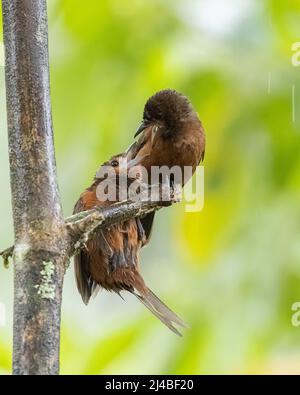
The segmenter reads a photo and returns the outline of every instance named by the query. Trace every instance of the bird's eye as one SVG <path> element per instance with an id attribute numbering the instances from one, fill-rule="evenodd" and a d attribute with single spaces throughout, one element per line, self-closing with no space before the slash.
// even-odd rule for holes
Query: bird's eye
<path id="1" fill-rule="evenodd" d="M 158 126 L 154 126 L 153 131 L 155 133 L 158 131 L 159 127 Z"/>
<path id="2" fill-rule="evenodd" d="M 111 162 L 111 166 L 113 167 L 117 167 L 119 164 L 120 163 L 116 160 L 112 160 Z"/>

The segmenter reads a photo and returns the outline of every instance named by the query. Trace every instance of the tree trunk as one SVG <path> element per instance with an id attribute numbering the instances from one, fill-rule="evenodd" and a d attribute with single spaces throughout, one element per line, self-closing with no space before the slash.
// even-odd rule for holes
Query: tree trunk
<path id="1" fill-rule="evenodd" d="M 71 256 L 82 248 L 89 237 L 98 227 L 104 228 L 120 221 L 143 215 L 165 206 L 166 202 L 160 201 L 161 188 L 150 187 L 147 197 L 135 202 L 121 202 L 102 210 L 97 208 L 75 215 L 64 221 L 58 192 L 53 140 L 49 86 L 49 72 L 46 0 L 2 0 L 5 53 L 5 64 L 11 186 L 15 240 L 14 246 L 0 253 L 6 266 L 9 258 L 13 253 L 14 263 L 14 305 L 13 374 L 59 374 L 60 318 L 63 280 L 65 269 Z M 168 205 L 179 200 L 175 193 L 170 198 Z M 157 199 L 153 199 L 152 192 L 156 190 Z"/>
<path id="2" fill-rule="evenodd" d="M 4 32 L 9 150 L 14 227 L 15 233 L 14 266 L 14 327 L 13 374 L 57 374 L 59 369 L 59 347 L 60 313 L 63 279 L 67 245 L 63 218 L 57 184 L 53 140 L 49 86 L 47 19 L 46 0 L 2 0 L 2 5 Z"/>

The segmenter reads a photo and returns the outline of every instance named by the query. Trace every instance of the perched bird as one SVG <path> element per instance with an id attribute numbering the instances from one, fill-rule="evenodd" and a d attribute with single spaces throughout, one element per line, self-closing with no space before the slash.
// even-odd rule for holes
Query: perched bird
<path id="1" fill-rule="evenodd" d="M 197 114 L 189 100 L 183 95 L 174 90 L 166 89 L 158 92 L 148 99 L 145 105 L 142 122 L 135 135 L 141 137 L 128 149 L 128 156 L 131 158 L 140 158 L 140 165 L 145 167 L 148 176 L 147 180 L 149 184 L 154 183 L 153 176 L 151 169 L 155 166 L 166 166 L 170 168 L 177 165 L 181 171 L 181 176 L 177 181 L 176 176 L 171 174 L 170 178 L 171 183 L 176 183 L 182 186 L 186 183 L 194 172 L 198 164 L 204 159 L 205 151 L 205 133 L 201 122 Z M 153 212 L 141 219 L 141 222 L 149 240 L 155 213 Z M 185 167 L 189 167 L 189 171 L 186 171 Z M 165 178 L 160 181 L 165 182 Z"/>
<path id="2" fill-rule="evenodd" d="M 141 135 L 138 140 L 130 149 L 130 156 L 133 158 L 142 158 L 140 164 L 147 169 L 148 173 L 151 171 L 151 166 L 169 166 L 167 167 L 179 166 L 183 171 L 185 166 L 191 166 L 194 173 L 198 164 L 204 159 L 205 149 L 205 135 L 203 127 L 196 113 L 187 97 L 173 90 L 166 89 L 158 92 L 148 99 L 145 105 L 142 122 L 134 137 Z"/>
<path id="3" fill-rule="evenodd" d="M 159 319 L 170 329 L 177 334 L 181 334 L 174 325 L 185 326 L 184 322 L 159 299 L 146 285 L 140 273 L 139 253 L 141 248 L 146 242 L 146 236 L 139 218 L 135 218 L 111 226 L 107 229 L 101 230 L 96 230 L 87 242 L 85 247 L 74 258 L 77 287 L 85 304 L 89 302 L 91 296 L 101 288 L 118 293 L 122 291 L 128 291 L 133 294 Z M 125 191 L 120 190 L 120 177 L 125 175 L 121 172 L 126 164 L 128 169 L 138 165 L 139 159 L 133 159 L 128 162 L 126 154 L 121 154 L 113 157 L 102 165 L 100 171 L 104 167 L 115 171 L 109 172 L 106 178 L 98 171 L 93 184 L 82 193 L 74 208 L 74 214 L 97 206 L 106 207 L 114 203 L 120 199 L 120 194 Z M 109 200 L 98 192 L 102 181 L 110 182 L 116 186 L 117 192 L 113 198 Z M 126 175 L 126 189 L 134 180 Z"/>

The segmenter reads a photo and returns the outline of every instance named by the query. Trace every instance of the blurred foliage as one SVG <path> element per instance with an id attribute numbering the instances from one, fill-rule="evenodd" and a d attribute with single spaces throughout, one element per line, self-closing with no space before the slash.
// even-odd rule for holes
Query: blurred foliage
<path id="1" fill-rule="evenodd" d="M 88 6 L 77 0 L 50 0 L 49 5 L 49 34 L 53 112 L 59 181 L 65 214 L 69 215 L 79 194 L 89 183 L 98 165 L 114 153 L 124 150 L 131 142 L 142 115 L 146 98 L 161 88 L 172 87 L 187 94 L 199 113 L 207 131 L 207 148 L 205 162 L 205 207 L 201 213 L 186 213 L 182 204 L 159 213 L 150 246 L 143 252 L 142 260 L 145 277 L 155 292 L 191 324 L 182 339 L 177 338 L 152 317 L 130 295 L 126 304 L 116 296 L 103 293 L 87 308 L 83 306 L 75 288 L 72 270 L 67 273 L 62 316 L 63 325 L 61 361 L 62 373 L 87 374 L 112 373 L 300 373 L 300 329 L 291 325 L 291 305 L 300 299 L 300 187 L 300 68 L 291 65 L 292 43 L 300 40 L 300 2 L 296 0 L 281 1 L 277 0 L 254 1 L 232 0 L 225 3 L 219 0 L 156 0 L 149 2 L 141 0 L 90 0 Z M 2 187 L 0 240 L 3 248 L 13 240 L 9 188 L 3 68 L 1 72 L 0 169 Z M 0 372 L 9 372 L 11 361 L 12 271 L 0 272 L 0 301 L 7 306 L 7 328 L 0 328 Z M 295 123 L 292 118 L 292 86 L 295 86 Z"/>

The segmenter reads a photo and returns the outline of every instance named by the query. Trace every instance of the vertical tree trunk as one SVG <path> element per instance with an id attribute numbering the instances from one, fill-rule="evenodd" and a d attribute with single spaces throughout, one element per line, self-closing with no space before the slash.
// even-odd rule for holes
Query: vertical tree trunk
<path id="1" fill-rule="evenodd" d="M 48 45 L 46 0 L 2 0 L 5 53 L 5 64 L 11 185 L 15 240 L 14 246 L 0 253 L 7 263 L 12 250 L 14 255 L 14 305 L 13 374 L 59 374 L 60 316 L 63 280 L 66 265 L 70 257 L 82 247 L 92 232 L 98 227 L 105 228 L 117 222 L 147 214 L 164 206 L 164 201 L 143 199 L 136 202 L 121 202 L 104 209 L 100 212 L 98 208 L 77 214 L 64 221 L 58 192 L 54 152 L 49 85 Z M 174 195 L 170 202 L 175 203 L 179 199 Z M 150 189 L 148 197 L 153 195 Z"/>
<path id="2" fill-rule="evenodd" d="M 14 263 L 14 327 L 13 374 L 57 374 L 59 369 L 59 344 L 61 299 L 64 269 L 67 258 L 67 237 L 61 207 L 57 184 L 53 140 L 49 86 L 48 43 L 46 0 L 2 0 L 2 5 L 4 32 L 9 150 L 13 212 L 15 236 Z"/>

